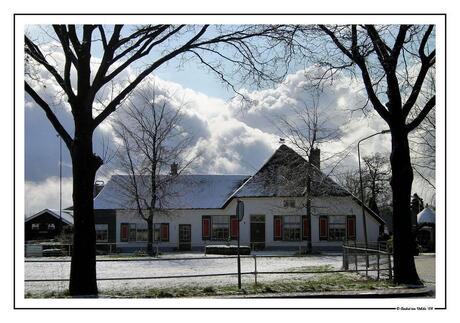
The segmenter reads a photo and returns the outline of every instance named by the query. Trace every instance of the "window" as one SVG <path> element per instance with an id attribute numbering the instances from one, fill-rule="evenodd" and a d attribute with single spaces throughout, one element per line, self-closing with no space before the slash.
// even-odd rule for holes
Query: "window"
<path id="1" fill-rule="evenodd" d="M 309 237 L 309 222 L 304 220 L 309 218 L 305 216 L 295 215 L 276 215 L 273 222 L 274 226 L 273 232 L 274 236 L 274 240 L 294 241 L 305 240 Z"/>
<path id="2" fill-rule="evenodd" d="M 49 230 L 55 230 L 55 224 L 51 223 L 50 224 L 49 223 L 47 227 L 48 229 Z"/>
<path id="3" fill-rule="evenodd" d="M 39 230 L 40 226 L 40 224 L 38 223 L 32 223 L 31 228 L 33 230 Z"/>
<path id="4" fill-rule="evenodd" d="M 145 223 L 141 224 L 137 224 L 136 229 L 136 241 L 143 242 L 149 241 L 148 240 L 148 233 L 147 224 Z"/>
<path id="5" fill-rule="evenodd" d="M 295 200 L 291 199 L 287 200 L 283 200 L 283 206 L 289 208 L 295 208 Z"/>
<path id="6" fill-rule="evenodd" d="M 215 215 L 211 216 L 202 216 L 202 240 L 226 241 L 229 239 L 236 240 L 238 237 L 238 219 L 236 216 L 220 215 Z"/>
<path id="7" fill-rule="evenodd" d="M 221 216 L 213 216 L 212 219 L 212 240 L 227 240 L 229 236 L 229 216 L 223 215 Z"/>
<path id="8" fill-rule="evenodd" d="M 121 224 L 120 235 L 120 241 L 125 242 L 143 242 L 148 241 L 148 231 L 146 223 L 123 223 Z"/>
<path id="9" fill-rule="evenodd" d="M 108 240 L 108 224 L 97 224 L 95 225 L 96 237 L 96 242 L 107 242 Z"/>
<path id="10" fill-rule="evenodd" d="M 346 217 L 344 216 L 329 216 L 329 233 L 328 231 L 329 236 L 328 239 L 332 241 L 343 241 L 346 237 L 346 222 L 345 224 Z"/>
<path id="11" fill-rule="evenodd" d="M 300 240 L 301 234 L 301 220 L 300 222 L 301 217 L 296 215 L 291 215 L 287 216 L 283 216 L 283 240 L 288 241 L 295 241 Z"/>
<path id="12" fill-rule="evenodd" d="M 136 241 L 136 223 L 130 223 L 129 226 L 129 241 Z"/>
<path id="13" fill-rule="evenodd" d="M 154 226 L 154 241 L 160 241 L 160 234 L 161 224 L 159 223 L 155 223 Z"/>

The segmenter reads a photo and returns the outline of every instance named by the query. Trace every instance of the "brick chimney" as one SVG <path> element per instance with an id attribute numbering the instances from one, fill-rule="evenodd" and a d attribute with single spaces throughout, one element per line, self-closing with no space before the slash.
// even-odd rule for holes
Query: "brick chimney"
<path id="1" fill-rule="evenodd" d="M 170 175 L 177 176 L 178 174 L 178 164 L 174 162 L 174 163 L 171 164 L 170 169 Z"/>
<path id="2" fill-rule="evenodd" d="M 318 148 L 311 148 L 310 153 L 309 160 L 310 164 L 314 166 L 319 170 L 320 168 L 320 149 Z"/>

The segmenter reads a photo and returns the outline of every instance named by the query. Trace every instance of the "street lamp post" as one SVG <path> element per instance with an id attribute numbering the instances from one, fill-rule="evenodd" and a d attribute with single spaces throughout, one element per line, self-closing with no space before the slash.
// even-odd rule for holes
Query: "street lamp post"
<path id="1" fill-rule="evenodd" d="M 360 143 L 364 141 L 377 135 L 389 133 L 391 131 L 387 129 L 382 131 L 381 131 L 368 136 L 358 141 L 358 157 L 359 169 L 360 185 L 361 195 L 362 209 L 363 227 L 364 231 L 365 249 L 369 248 L 368 247 L 367 227 L 366 223 L 364 199 L 364 193 L 362 177 L 361 162 L 360 147 Z M 368 260 L 366 256 L 366 267 L 368 267 Z"/>

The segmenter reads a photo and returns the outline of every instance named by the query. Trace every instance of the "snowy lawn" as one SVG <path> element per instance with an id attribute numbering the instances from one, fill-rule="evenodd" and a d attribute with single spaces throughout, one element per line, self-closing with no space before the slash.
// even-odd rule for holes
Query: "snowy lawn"
<path id="1" fill-rule="evenodd" d="M 124 261 L 104 261 L 110 259 L 116 259 L 112 256 L 98 256 L 97 268 L 98 286 L 100 293 L 118 291 L 160 288 L 177 288 L 189 286 L 201 287 L 233 285 L 237 285 L 237 259 L 232 256 L 208 255 L 204 257 L 203 253 L 170 253 L 160 256 L 160 261 L 150 258 L 142 258 L 120 257 Z M 338 270 L 342 265 L 342 255 L 313 255 L 294 257 L 292 253 L 280 252 L 257 252 L 257 272 L 274 272 L 323 270 L 327 269 Z M 29 262 L 25 261 L 25 279 L 69 279 L 70 262 Z M 68 281 L 62 282 L 25 282 L 25 294 L 30 295 L 53 293 L 61 293 L 67 291 Z M 259 274 L 257 280 L 261 283 L 313 278 L 324 274 L 279 274 Z M 99 280 L 106 278 L 161 277 L 170 276 L 216 274 L 225 274 L 234 274 L 227 276 L 175 278 L 132 280 Z M 253 257 L 241 256 L 241 269 L 243 273 L 254 272 L 255 261 Z M 241 277 L 243 286 L 254 284 L 254 274 L 246 274 Z M 26 258 L 30 260 L 69 260 L 69 258 Z M 284 257 L 262 257 L 275 255 Z M 176 258 L 190 258 L 186 260 L 174 259 Z M 143 261 L 135 261 L 140 258 Z"/>

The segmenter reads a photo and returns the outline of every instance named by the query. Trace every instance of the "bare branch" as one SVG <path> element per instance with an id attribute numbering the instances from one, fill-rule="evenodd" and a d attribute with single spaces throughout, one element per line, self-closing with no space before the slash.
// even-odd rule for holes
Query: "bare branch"
<path id="1" fill-rule="evenodd" d="M 47 103 L 37 94 L 27 82 L 25 82 L 25 90 L 34 100 L 44 111 L 48 119 L 51 123 L 56 131 L 64 141 L 70 152 L 72 149 L 73 140 L 71 137 L 62 125 Z"/>
<path id="2" fill-rule="evenodd" d="M 420 124 L 428 114 L 435 105 L 436 103 L 436 96 L 433 96 L 425 105 L 418 115 L 406 126 L 407 132 L 410 132 L 419 126 Z"/>

